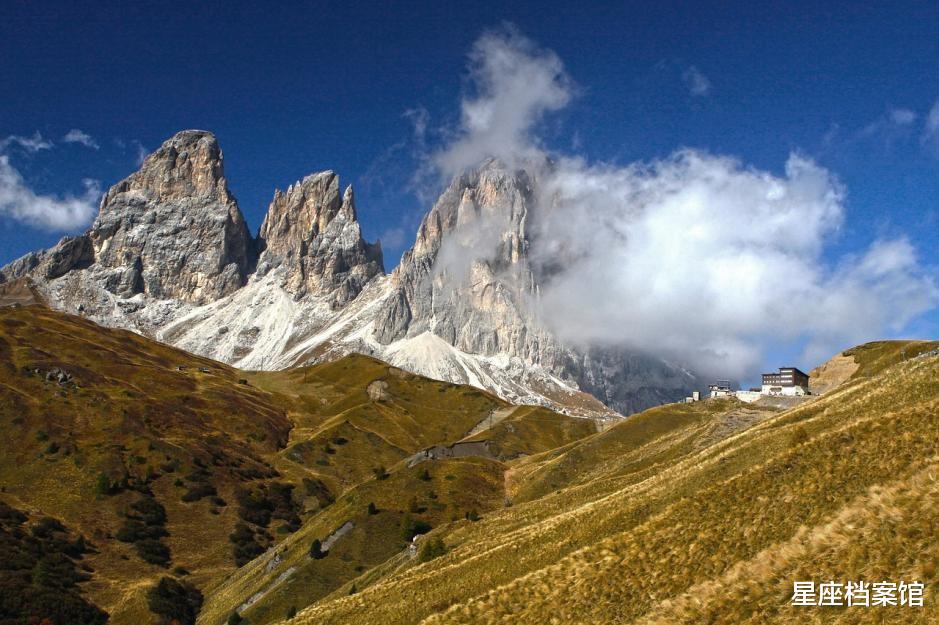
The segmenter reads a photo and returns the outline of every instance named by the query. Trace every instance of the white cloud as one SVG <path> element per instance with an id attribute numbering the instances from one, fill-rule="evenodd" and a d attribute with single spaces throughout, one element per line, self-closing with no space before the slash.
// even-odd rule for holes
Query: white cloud
<path id="1" fill-rule="evenodd" d="M 566 340 L 583 345 L 624 346 L 670 357 L 707 372 L 736 377 L 751 373 L 765 352 L 779 342 L 805 344 L 808 363 L 849 345 L 900 331 L 907 322 L 937 304 L 939 293 L 933 277 L 918 263 L 913 247 L 904 239 L 880 241 L 858 255 L 832 260 L 830 246 L 845 218 L 844 189 L 832 173 L 803 156 L 791 154 L 781 175 L 755 169 L 734 159 L 695 150 L 681 150 L 662 160 L 621 165 L 591 163 L 579 155 L 547 154 L 532 129 L 544 111 L 557 109 L 570 99 L 569 82 L 556 56 L 513 34 L 485 35 L 474 48 L 471 76 L 477 83 L 478 96 L 463 102 L 464 119 L 456 140 L 435 155 L 435 162 L 444 174 L 492 155 L 534 168 L 540 196 L 528 222 L 531 260 L 544 278 L 538 303 L 544 321 Z M 439 263 L 465 262 L 481 236 L 496 241 L 504 224 L 494 218 L 490 228 L 476 220 L 467 238 L 456 232 L 455 254 L 442 256 Z M 536 86 L 528 95 L 519 94 L 519 82 Z M 466 267 L 445 267 L 457 274 Z"/>
<path id="2" fill-rule="evenodd" d="M 911 129 L 918 116 L 914 111 L 904 108 L 894 108 L 887 112 L 887 114 L 877 119 L 861 129 L 858 134 L 862 137 L 870 137 L 879 136 L 889 141 L 894 140 L 900 137 L 908 136 Z"/>
<path id="3" fill-rule="evenodd" d="M 99 149 L 99 145 L 91 136 L 79 129 L 72 129 L 66 133 L 62 139 L 63 142 L 68 143 L 77 143 L 96 150 Z"/>
<path id="4" fill-rule="evenodd" d="M 934 282 L 918 267 L 912 247 L 904 240 L 878 242 L 859 258 L 847 258 L 832 269 L 825 262 L 825 248 L 844 220 L 843 189 L 829 172 L 799 155 L 790 156 L 783 177 L 748 168 L 732 159 L 686 149 L 662 161 L 620 168 L 589 165 L 578 159 L 563 158 L 546 181 L 541 206 L 552 205 L 536 233 L 535 260 L 556 265 L 558 251 L 566 258 L 562 269 L 541 290 L 545 318 L 564 338 L 580 344 L 619 344 L 677 358 L 702 370 L 740 377 L 759 363 L 761 354 L 774 342 L 808 341 L 810 363 L 850 344 L 883 336 L 884 331 L 899 331 L 907 321 L 935 305 L 939 294 Z"/>
<path id="5" fill-rule="evenodd" d="M 682 78 L 691 95 L 694 96 L 707 96 L 711 91 L 712 86 L 710 81 L 702 72 L 692 65 L 685 70 L 682 74 Z"/>
<path id="6" fill-rule="evenodd" d="M 25 137 L 16 135 L 12 135 L 0 141 L 0 152 L 4 151 L 10 146 L 17 146 L 29 153 L 34 153 L 43 150 L 51 149 L 54 144 L 42 138 L 41 134 L 37 131 L 30 137 Z"/>
<path id="7" fill-rule="evenodd" d="M 31 226 L 53 231 L 65 231 L 77 229 L 88 224 L 96 213 L 96 205 L 100 192 L 97 182 L 92 180 L 84 179 L 85 193 L 78 197 L 69 195 L 61 198 L 36 193 L 26 184 L 19 172 L 11 163 L 7 155 L 0 154 L 0 216 L 12 219 Z"/>
<path id="8" fill-rule="evenodd" d="M 537 140 L 532 134 L 533 128 L 546 113 L 560 109 L 569 102 L 573 94 L 573 87 L 559 58 L 553 52 L 541 49 L 511 26 L 486 33 L 476 41 L 469 56 L 469 77 L 476 90 L 461 101 L 461 122 L 455 138 L 445 150 L 433 155 L 432 162 L 443 175 L 453 175 L 489 156 L 509 160 L 534 155 L 538 152 Z"/>

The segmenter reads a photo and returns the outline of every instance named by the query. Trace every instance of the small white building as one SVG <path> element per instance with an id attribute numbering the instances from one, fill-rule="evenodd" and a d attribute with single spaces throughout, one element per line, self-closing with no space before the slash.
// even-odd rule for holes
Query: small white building
<path id="1" fill-rule="evenodd" d="M 735 391 L 731 388 L 731 384 L 729 380 L 718 380 L 716 384 L 709 385 L 709 394 L 710 398 L 729 397 L 734 395 Z"/>
<path id="2" fill-rule="evenodd" d="M 782 367 L 775 373 L 767 373 L 762 375 L 762 381 L 761 394 L 767 396 L 802 396 L 810 394 L 809 387 L 809 376 L 797 368 L 793 367 Z"/>

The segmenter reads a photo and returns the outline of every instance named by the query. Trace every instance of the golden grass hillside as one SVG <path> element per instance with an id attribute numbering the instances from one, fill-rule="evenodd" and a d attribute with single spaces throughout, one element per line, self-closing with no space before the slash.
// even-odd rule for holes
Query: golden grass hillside
<path id="1" fill-rule="evenodd" d="M 380 575 L 407 547 L 403 526 L 442 528 L 505 506 L 505 465 L 493 458 L 458 458 L 409 467 L 405 460 L 423 448 L 458 442 L 496 413 L 518 414 L 519 426 L 532 436 L 503 443 L 512 454 L 540 452 L 592 432 L 592 424 L 539 409 L 514 408 L 482 390 L 424 379 L 365 356 L 351 356 L 331 363 L 276 373 L 245 372 L 174 349 L 130 332 L 109 329 L 38 306 L 0 307 L 0 499 L 35 518 L 53 516 L 94 546 L 81 562 L 93 573 L 79 586 L 84 596 L 111 615 L 110 623 L 134 625 L 153 621 L 145 593 L 165 576 L 192 584 L 204 593 L 203 622 L 224 622 L 238 609 L 258 624 L 278 620 L 291 608 L 303 608 L 363 574 Z M 323 540 L 348 521 L 354 525 L 320 560 L 308 557 L 313 540 Z"/>
<path id="2" fill-rule="evenodd" d="M 440 533 L 448 552 L 432 562 L 402 567 L 348 595 L 337 593 L 299 613 L 289 624 L 384 623 L 533 623 L 935 623 L 939 574 L 939 512 L 936 483 L 939 476 L 939 356 L 903 357 L 897 344 L 879 343 L 852 349 L 862 372 L 828 393 L 792 409 L 740 416 L 741 406 L 716 402 L 658 408 L 559 450 L 519 459 L 509 465 L 516 505 Z M 924 581 L 927 608 L 797 608 L 789 605 L 794 580 Z M 658 412 L 659 420 L 642 423 Z"/>

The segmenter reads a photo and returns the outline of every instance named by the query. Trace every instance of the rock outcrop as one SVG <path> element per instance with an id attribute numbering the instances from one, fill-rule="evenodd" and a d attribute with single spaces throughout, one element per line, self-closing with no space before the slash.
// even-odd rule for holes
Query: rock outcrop
<path id="1" fill-rule="evenodd" d="M 334 309 L 340 308 L 355 298 L 373 277 L 384 273 L 380 244 L 369 244 L 364 241 L 356 214 L 354 194 L 350 185 L 340 197 L 338 176 L 332 170 L 308 176 L 283 192 L 277 190 L 258 235 L 258 247 L 262 250 L 259 271 L 278 266 L 284 269 L 283 288 L 299 297 L 309 293 L 328 297 Z"/>

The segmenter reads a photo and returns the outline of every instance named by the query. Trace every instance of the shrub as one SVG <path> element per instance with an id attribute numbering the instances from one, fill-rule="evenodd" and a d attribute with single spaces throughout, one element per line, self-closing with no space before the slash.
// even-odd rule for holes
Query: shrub
<path id="1" fill-rule="evenodd" d="M 170 552 L 169 548 L 157 539 L 146 538 L 148 539 L 139 540 L 134 543 L 135 550 L 142 559 L 148 563 L 165 566 L 170 562 Z"/>
<path id="2" fill-rule="evenodd" d="M 205 497 L 214 496 L 218 494 L 215 488 L 212 484 L 205 482 L 196 482 L 189 486 L 186 492 L 182 495 L 181 500 L 184 502 L 191 502 L 198 501 Z"/>
<path id="3" fill-rule="evenodd" d="M 251 489 L 240 489 L 236 492 L 236 496 L 239 506 L 239 514 L 240 518 L 247 522 L 264 527 L 269 525 L 274 507 L 273 502 L 268 499 L 264 491 L 259 486 Z"/>
<path id="4" fill-rule="evenodd" d="M 310 557 L 314 559 L 321 559 L 325 558 L 328 554 L 328 552 L 323 552 L 321 542 L 319 539 L 314 539 L 311 544 L 309 551 Z"/>
<path id="5" fill-rule="evenodd" d="M 233 543 L 233 554 L 236 565 L 240 567 L 264 552 L 265 550 L 264 546 L 258 542 L 257 538 L 253 530 L 245 523 L 239 522 L 235 527 L 234 532 L 229 536 L 229 540 Z"/>
<path id="6" fill-rule="evenodd" d="M 286 619 L 291 619 L 295 617 L 297 613 L 297 609 L 296 606 L 290 606 L 287 611 L 286 614 Z"/>
<path id="7" fill-rule="evenodd" d="M 122 490 L 124 486 L 121 482 L 112 480 L 106 473 L 102 472 L 98 476 L 95 485 L 95 493 L 99 496 L 110 496 L 116 494 Z"/>
<path id="8" fill-rule="evenodd" d="M 163 577 L 157 584 L 149 589 L 147 593 L 148 606 L 151 612 L 161 617 L 161 623 L 171 624 L 175 621 L 182 625 L 195 625 L 197 615 L 201 609 L 203 601 L 203 595 L 197 588 L 186 582 L 181 582 L 169 577 Z"/>
<path id="9" fill-rule="evenodd" d="M 69 531 L 55 519 L 42 520 L 28 533 L 23 525 L 28 520 L 26 515 L 0 501 L 0 622 L 14 624 L 39 622 L 75 625 L 105 625 L 109 615 L 82 598 L 77 585 L 90 577 L 78 568 L 72 558 L 81 556 L 84 549 L 84 540 L 69 540 Z"/>
<path id="10" fill-rule="evenodd" d="M 166 515 L 164 506 L 151 497 L 143 497 L 130 505 L 130 507 L 134 516 L 131 518 L 137 518 L 147 525 L 156 526 L 163 526 L 166 521 Z"/>
<path id="11" fill-rule="evenodd" d="M 307 495 L 315 497 L 322 508 L 331 504 L 335 501 L 335 497 L 331 492 L 327 485 L 321 480 L 313 478 L 303 478 L 304 487 Z"/>
<path id="12" fill-rule="evenodd" d="M 427 468 L 424 468 L 419 475 L 419 479 L 423 480 L 424 481 L 429 481 L 432 479 L 430 474 Z"/>
<path id="13" fill-rule="evenodd" d="M 43 539 L 50 539 L 54 533 L 63 533 L 66 531 L 63 525 L 58 520 L 51 517 L 42 517 L 32 529 L 32 536 Z"/>
<path id="14" fill-rule="evenodd" d="M 421 548 L 419 554 L 419 562 L 426 562 L 445 554 L 448 551 L 440 536 L 433 539 L 426 542 Z"/>
<path id="15" fill-rule="evenodd" d="M 413 519 L 410 515 L 406 514 L 402 520 L 401 529 L 401 536 L 405 541 L 410 542 L 416 535 L 428 533 L 432 528 L 431 524 L 419 519 Z"/>
<path id="16" fill-rule="evenodd" d="M 372 469 L 373 473 L 377 480 L 383 480 L 390 476 L 384 466 L 380 466 Z"/>
<path id="17" fill-rule="evenodd" d="M 379 511 L 374 503 L 375 502 L 370 502 L 367 507 L 367 511 L 369 515 L 377 515 Z"/>
<path id="18" fill-rule="evenodd" d="M 244 621 L 243 617 L 236 611 L 233 611 L 227 620 L 227 625 L 241 625 Z"/>

